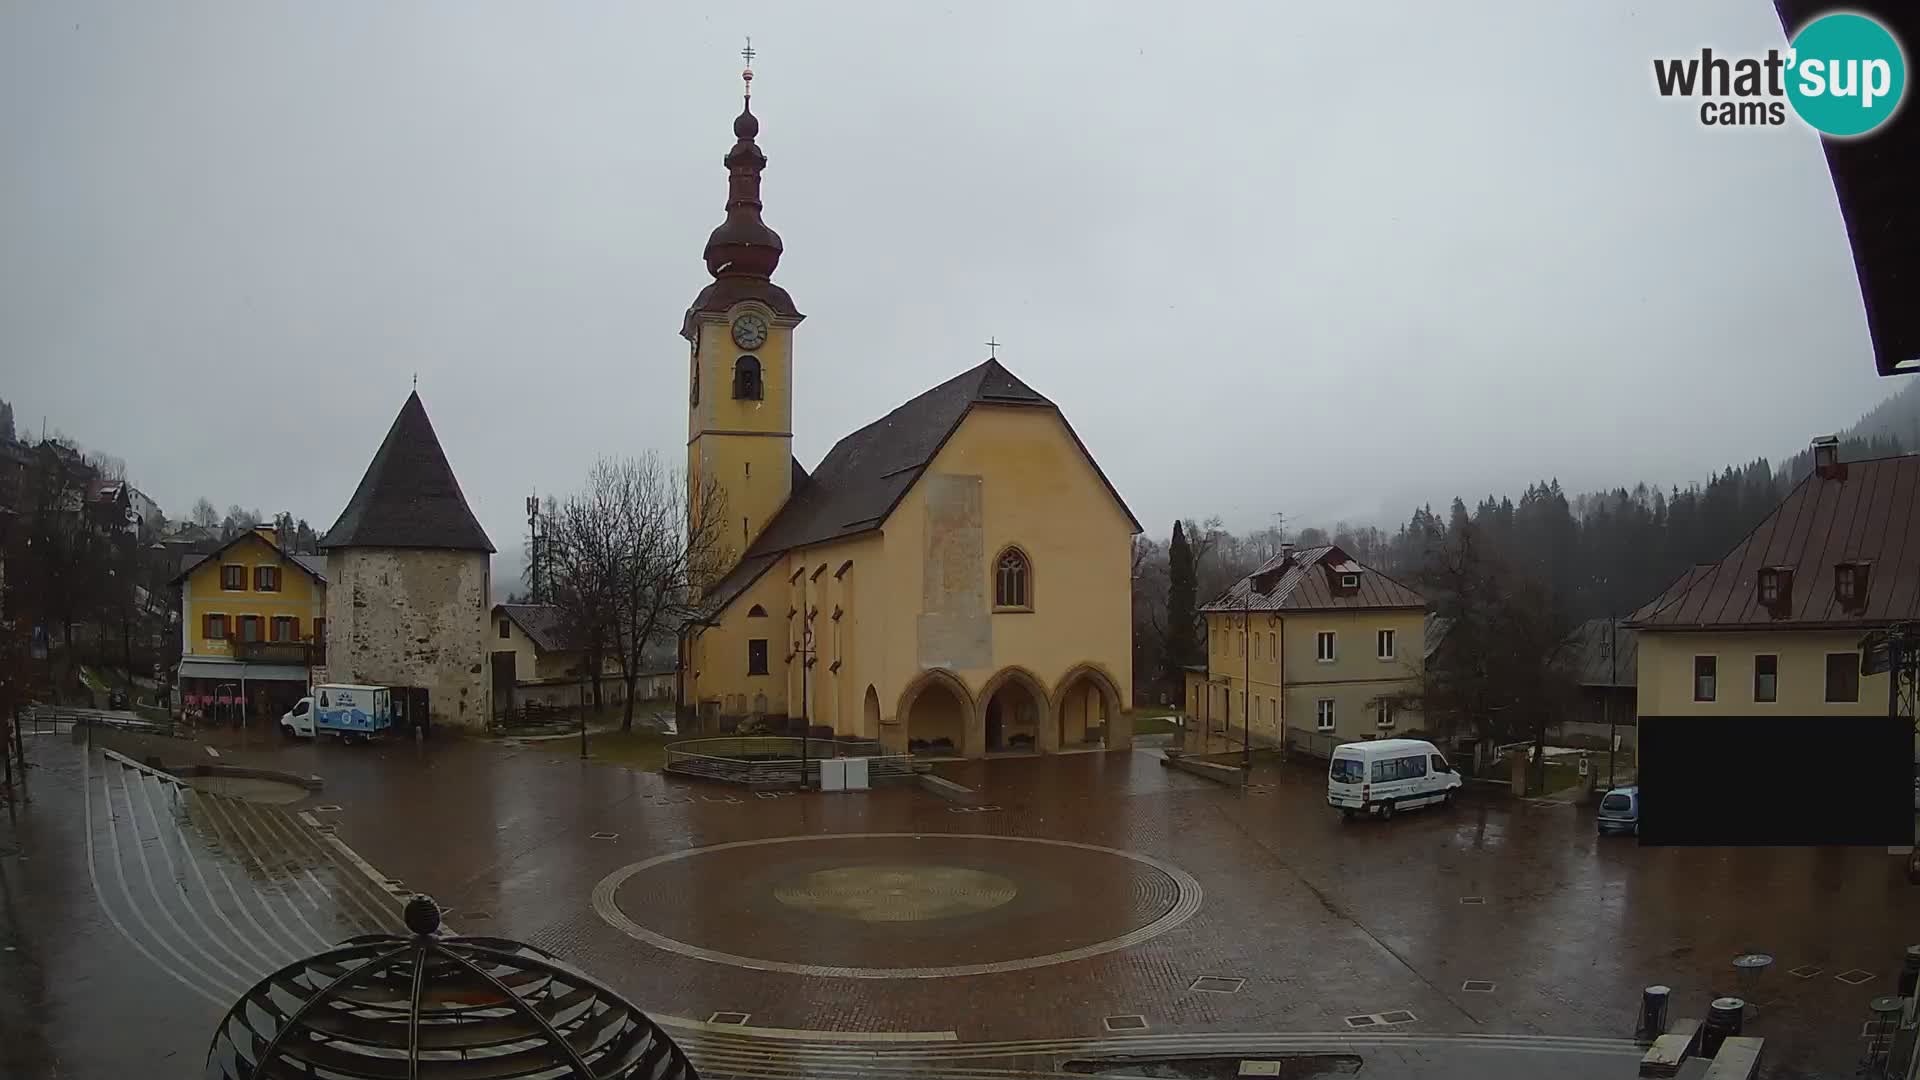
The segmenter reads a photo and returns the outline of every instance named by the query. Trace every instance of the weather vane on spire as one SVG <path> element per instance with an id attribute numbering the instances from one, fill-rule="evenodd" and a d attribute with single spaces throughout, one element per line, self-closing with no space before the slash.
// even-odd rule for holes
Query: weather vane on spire
<path id="1" fill-rule="evenodd" d="M 742 73 L 745 95 L 750 97 L 753 74 L 751 67 L 754 57 L 757 55 L 751 44 L 751 36 L 747 34 L 745 47 L 740 51 L 746 65 Z"/>

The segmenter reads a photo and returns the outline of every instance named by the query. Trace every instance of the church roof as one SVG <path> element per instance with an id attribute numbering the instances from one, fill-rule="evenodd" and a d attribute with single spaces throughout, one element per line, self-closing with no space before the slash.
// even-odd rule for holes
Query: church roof
<path id="1" fill-rule="evenodd" d="M 406 400 L 345 509 L 320 542 L 320 548 L 367 547 L 429 548 L 491 552 L 495 549 L 470 510 L 416 391 Z"/>
<path id="2" fill-rule="evenodd" d="M 980 404 L 1037 407 L 1060 413 L 1054 403 L 1025 384 L 992 358 L 905 402 L 885 416 L 841 439 L 809 476 L 796 465 L 795 486 L 786 504 L 751 546 L 738 566 L 716 585 L 712 594 L 722 607 L 760 576 L 782 552 L 878 529 L 973 407 Z M 1089 453 L 1086 458 L 1138 532 L 1140 525 Z M 1062 415 L 1061 420 L 1084 455 L 1085 448 Z"/>

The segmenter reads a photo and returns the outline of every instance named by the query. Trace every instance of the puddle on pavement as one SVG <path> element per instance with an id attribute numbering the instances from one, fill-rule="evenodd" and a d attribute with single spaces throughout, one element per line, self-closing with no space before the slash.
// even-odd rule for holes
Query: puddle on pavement
<path id="1" fill-rule="evenodd" d="M 247 777 L 195 776 L 184 781 L 195 790 L 247 802 L 270 805 L 284 805 L 299 801 L 311 794 L 307 789 L 299 785 L 277 780 Z"/>
<path id="2" fill-rule="evenodd" d="M 1357 1054 L 1323 1054 L 1267 1055 L 1256 1054 L 1206 1057 L 1111 1058 L 1067 1061 L 1061 1065 L 1061 1072 L 1098 1077 L 1131 1077 L 1173 1080 L 1239 1080 L 1243 1062 L 1261 1061 L 1277 1064 L 1277 1071 L 1263 1070 L 1259 1075 L 1277 1077 L 1281 1080 L 1313 1080 L 1317 1078 L 1355 1075 L 1360 1071 L 1363 1061 Z"/>

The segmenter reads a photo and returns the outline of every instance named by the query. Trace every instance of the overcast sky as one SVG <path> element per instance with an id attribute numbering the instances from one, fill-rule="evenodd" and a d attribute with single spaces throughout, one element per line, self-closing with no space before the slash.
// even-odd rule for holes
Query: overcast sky
<path id="1" fill-rule="evenodd" d="M 811 468 L 839 437 L 983 358 L 991 334 L 1007 367 L 1059 404 L 1149 532 L 1162 536 L 1175 516 L 1224 515 L 1231 527 L 1403 521 L 1415 502 L 1517 490 L 1546 475 L 1575 491 L 1636 481 L 1687 482 L 1731 461 L 1792 453 L 1899 387 L 1875 377 L 1846 238 L 1816 137 L 1803 127 L 1716 130 L 1652 88 L 1653 57 L 1768 48 L 1785 39 L 1766 0 L 1617 3 L 1162 4 L 1158 3 L 463 3 L 8 3 L 0 15 L 0 386 L 24 429 L 46 424 L 129 462 L 131 478 L 177 518 L 198 495 L 332 524 L 408 392 L 413 375 L 470 503 L 500 549 L 518 554 L 523 496 L 572 488 L 597 456 L 659 451 L 684 461 L 687 386 L 680 315 L 706 280 L 700 249 L 721 215 L 743 35 L 754 35 L 767 219 L 787 244 L 777 277 L 809 316 L 796 337 L 796 455 Z"/>

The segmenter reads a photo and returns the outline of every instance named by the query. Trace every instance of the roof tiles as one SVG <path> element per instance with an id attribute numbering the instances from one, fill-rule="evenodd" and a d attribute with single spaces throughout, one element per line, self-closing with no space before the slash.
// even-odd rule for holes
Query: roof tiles
<path id="1" fill-rule="evenodd" d="M 1772 513 L 1719 562 L 1694 567 L 1631 617 L 1629 625 L 1649 629 L 1869 628 L 1920 617 L 1920 546 L 1910 541 L 1920 527 L 1920 457 L 1904 456 L 1846 463 L 1844 477 L 1822 477 L 1817 471 L 1801 481 Z M 1835 567 L 1842 562 L 1869 563 L 1864 603 L 1846 606 L 1835 595 Z M 1782 566 L 1793 570 L 1786 603 L 1776 612 L 1759 602 L 1760 570 Z"/>
<path id="2" fill-rule="evenodd" d="M 1299 549 L 1275 557 L 1229 587 L 1220 596 L 1200 610 L 1213 612 L 1405 608 L 1425 608 L 1425 600 L 1420 594 L 1381 572 L 1363 567 L 1333 544 Z M 1336 588 L 1337 576 L 1356 573 L 1359 578 L 1358 586 L 1350 591 Z"/>
<path id="3" fill-rule="evenodd" d="M 430 548 L 492 552 L 494 548 L 468 506 L 416 391 L 404 403 L 345 509 L 320 542 L 320 548 L 363 547 Z"/>

